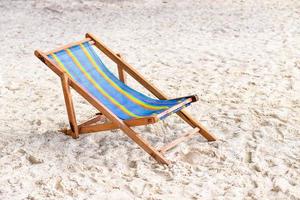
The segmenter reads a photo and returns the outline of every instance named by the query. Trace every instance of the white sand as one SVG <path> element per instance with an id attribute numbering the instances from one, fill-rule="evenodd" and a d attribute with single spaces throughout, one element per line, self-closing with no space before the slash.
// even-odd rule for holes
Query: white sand
<path id="1" fill-rule="evenodd" d="M 0 3 L 0 64 L 1 70 L 0 157 L 0 199 L 175 199 L 269 199 L 300 199 L 300 13 L 300 4 L 299 0 L 233 1 L 178 1 L 172 0 L 150 1 L 87 1 L 83 0 L 53 1 L 2 1 Z M 123 54 L 126 59 L 170 96 L 174 97 L 197 93 L 201 100 L 192 106 L 191 113 L 221 139 L 217 142 L 207 143 L 199 137 L 177 147 L 166 156 L 174 163 L 169 167 L 159 165 L 120 131 L 108 132 L 81 136 L 77 141 L 55 131 L 68 124 L 59 78 L 32 55 L 35 49 L 47 50 L 82 38 L 86 32 L 92 32 L 115 50 Z M 153 126 L 137 128 L 148 140 L 158 146 L 173 139 L 187 128 L 177 117 L 172 116 L 164 122 Z M 84 100 L 76 96 L 77 112 L 81 121 L 95 112 Z"/>

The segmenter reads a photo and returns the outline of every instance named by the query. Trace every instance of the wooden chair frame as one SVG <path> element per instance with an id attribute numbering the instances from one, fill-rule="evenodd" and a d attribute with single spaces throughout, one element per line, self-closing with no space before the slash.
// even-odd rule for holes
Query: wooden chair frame
<path id="1" fill-rule="evenodd" d="M 120 129 L 132 139 L 136 143 L 156 160 L 160 163 L 165 164 L 171 164 L 164 156 L 164 153 L 178 144 L 183 141 L 190 138 L 197 133 L 199 133 L 209 141 L 215 141 L 216 137 L 207 130 L 196 120 L 184 110 L 180 110 L 176 114 L 180 117 L 193 128 L 191 131 L 170 143 L 158 149 L 153 147 L 130 127 L 151 124 L 159 121 L 159 115 L 127 120 L 121 120 L 102 103 L 94 97 L 71 78 L 54 62 L 46 56 L 52 53 L 57 52 L 88 41 L 95 46 L 113 61 L 117 64 L 118 68 L 119 79 L 125 83 L 126 79 L 125 72 L 132 76 L 137 81 L 141 84 L 155 96 L 159 99 L 165 100 L 169 98 L 162 92 L 147 80 L 118 54 L 114 53 L 111 49 L 106 46 L 91 33 L 87 33 L 85 39 L 74 43 L 71 43 L 60 48 L 44 53 L 38 50 L 35 51 L 35 55 L 43 62 L 54 72 L 61 78 L 62 87 L 67 111 L 70 127 L 70 129 L 65 131 L 66 134 L 70 135 L 74 138 L 78 138 L 80 134 L 96 132 L 116 129 Z M 70 87 L 76 91 L 100 112 L 93 118 L 79 125 L 77 123 L 70 90 Z M 102 124 L 95 124 L 105 117 L 110 121 Z M 194 101 L 195 96 L 185 100 L 189 102 Z M 164 112 L 170 112 L 176 108 L 171 107 L 171 108 Z"/>

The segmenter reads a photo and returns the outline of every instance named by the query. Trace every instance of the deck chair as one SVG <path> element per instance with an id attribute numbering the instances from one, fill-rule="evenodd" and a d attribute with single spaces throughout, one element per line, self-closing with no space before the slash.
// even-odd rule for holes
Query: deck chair
<path id="1" fill-rule="evenodd" d="M 132 139 L 136 143 L 156 160 L 160 163 L 165 164 L 171 163 L 163 156 L 168 150 L 174 147 L 181 142 L 186 140 L 198 133 L 205 137 L 209 141 L 214 141 L 217 139 L 210 133 L 198 122 L 182 109 L 199 99 L 195 95 L 172 99 L 170 99 L 157 88 L 149 82 L 137 71 L 123 59 L 120 55 L 115 53 L 92 34 L 87 33 L 85 39 L 45 53 L 38 50 L 35 51 L 35 55 L 60 77 L 68 116 L 70 128 L 64 132 L 74 138 L 78 138 L 80 134 L 104 131 L 115 129 L 120 129 Z M 167 117 L 174 112 L 191 126 L 192 130 L 189 131 L 181 137 L 166 145 L 158 149 L 153 148 L 150 144 L 130 127 L 152 124 Z M 77 92 L 99 111 L 94 117 L 81 124 L 77 124 L 70 88 L 72 88 Z M 126 84 L 125 74 L 129 74 L 159 99 L 151 98 L 133 89 Z M 109 58 L 117 64 L 119 79 L 104 65 L 94 48 L 98 48 L 101 51 Z M 108 122 L 99 123 L 104 117 Z"/>

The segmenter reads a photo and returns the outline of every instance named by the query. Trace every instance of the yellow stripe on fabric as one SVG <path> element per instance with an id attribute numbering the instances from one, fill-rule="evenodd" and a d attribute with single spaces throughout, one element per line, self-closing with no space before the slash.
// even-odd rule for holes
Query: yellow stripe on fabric
<path id="1" fill-rule="evenodd" d="M 112 97 L 100 86 L 97 83 L 86 70 L 81 64 L 71 51 L 68 48 L 66 51 L 69 56 L 70 56 L 73 61 L 85 76 L 95 87 L 100 93 L 101 93 L 115 105 L 129 116 L 138 118 L 139 116 L 133 113 L 126 108 L 117 101 Z"/>
<path id="2" fill-rule="evenodd" d="M 53 53 L 51 54 L 50 54 L 55 60 L 65 71 L 66 73 L 67 71 L 67 74 L 71 76 L 71 74 L 65 66 L 57 56 Z"/>
<path id="3" fill-rule="evenodd" d="M 112 86 L 118 91 L 128 98 L 133 102 L 145 108 L 152 110 L 158 110 L 170 108 L 167 106 L 162 106 L 152 105 L 148 104 L 133 96 L 124 90 L 107 76 L 99 67 L 94 59 L 82 44 L 80 44 L 80 46 L 84 53 L 92 64 L 93 66 L 98 72 L 106 81 L 110 83 L 111 87 Z"/>

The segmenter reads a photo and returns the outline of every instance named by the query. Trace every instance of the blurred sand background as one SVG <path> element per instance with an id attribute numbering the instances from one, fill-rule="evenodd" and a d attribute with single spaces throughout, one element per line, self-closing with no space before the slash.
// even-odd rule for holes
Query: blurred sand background
<path id="1" fill-rule="evenodd" d="M 0 199 L 176 199 L 300 199 L 300 2 L 296 0 L 281 0 L 195 1 L 155 0 L 151 1 L 83 0 L 7 1 L 1 0 L 0 5 L 0 85 Z M 207 143 L 199 136 L 173 149 L 167 156 L 173 163 L 168 167 L 159 165 L 120 131 L 86 135 L 74 140 L 58 132 L 59 128 L 68 125 L 59 78 L 32 54 L 35 49 L 47 50 L 83 38 L 86 32 L 92 32 L 134 66 L 152 82 L 171 97 L 198 94 L 201 99 L 188 110 L 219 138 L 217 142 Z M 136 128 L 139 132 L 157 147 L 179 135 L 187 128 L 175 115 L 153 126 Z M 80 96 L 75 96 L 79 122 L 95 112 Z"/>

